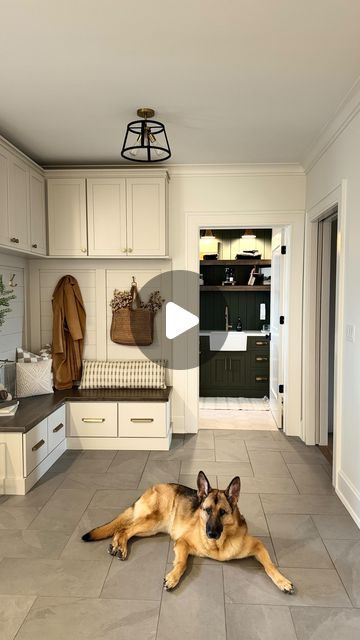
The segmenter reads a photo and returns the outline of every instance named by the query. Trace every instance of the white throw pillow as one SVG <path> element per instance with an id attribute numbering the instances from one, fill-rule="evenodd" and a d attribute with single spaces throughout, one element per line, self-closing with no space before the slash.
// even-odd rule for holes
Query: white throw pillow
<path id="1" fill-rule="evenodd" d="M 43 360 L 38 362 L 22 363 L 16 363 L 16 395 L 18 398 L 41 395 L 53 393 L 52 378 L 51 368 L 52 366 L 52 360 Z"/>
<path id="2" fill-rule="evenodd" d="M 151 361 L 145 360 L 121 360 L 107 361 L 83 360 L 82 378 L 79 389 L 113 389 L 124 388 L 143 389 L 147 388 L 158 389 L 166 389 L 166 360 Z"/>

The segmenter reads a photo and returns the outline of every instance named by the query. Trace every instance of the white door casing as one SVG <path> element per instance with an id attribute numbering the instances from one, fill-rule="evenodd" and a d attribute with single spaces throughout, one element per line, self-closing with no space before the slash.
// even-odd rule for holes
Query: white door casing
<path id="1" fill-rule="evenodd" d="M 283 303 L 283 260 L 285 256 L 281 256 L 282 234 L 281 229 L 274 229 L 272 239 L 271 285 L 271 303 L 270 326 L 271 337 L 270 346 L 270 405 L 271 411 L 278 428 L 282 428 L 282 396 L 279 392 L 279 384 L 283 384 L 282 376 L 283 372 L 282 359 L 282 325 L 280 325 L 280 317 L 283 313 L 282 305 Z"/>
<path id="2" fill-rule="evenodd" d="M 301 394 L 302 346 L 300 337 L 302 333 L 302 290 L 304 234 L 304 218 L 303 211 L 294 211 L 286 212 L 280 211 L 258 212 L 228 212 L 220 211 L 199 213 L 186 212 L 187 225 L 186 230 L 186 268 L 194 272 L 199 272 L 199 234 L 201 228 L 248 228 L 270 228 L 279 227 L 286 228 L 286 240 L 288 247 L 288 264 L 285 276 L 286 303 L 285 312 L 288 317 L 284 340 L 284 385 L 288 379 L 292 381 L 292 385 L 285 386 L 286 400 L 284 404 L 284 422 L 286 435 L 302 436 L 302 398 Z M 199 414 L 199 367 L 186 371 L 186 383 L 183 394 L 186 432 L 196 432 L 198 428 Z M 194 351 L 199 349 L 195 338 L 188 336 L 189 362 Z M 185 373 L 174 371 L 174 385 Z M 194 292 L 187 292 L 189 301 Z M 291 358 L 289 347 L 291 343 Z"/>

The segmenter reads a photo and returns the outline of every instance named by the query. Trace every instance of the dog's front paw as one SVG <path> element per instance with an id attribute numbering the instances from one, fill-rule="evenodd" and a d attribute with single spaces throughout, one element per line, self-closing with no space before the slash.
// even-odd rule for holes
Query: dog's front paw
<path id="1" fill-rule="evenodd" d="M 282 577 L 277 583 L 278 588 L 284 593 L 290 595 L 294 594 L 295 590 L 294 585 L 291 583 L 292 582 L 283 576 Z"/>
<path id="2" fill-rule="evenodd" d="M 108 548 L 108 553 L 114 557 L 116 557 L 121 560 L 125 560 L 127 556 L 127 553 L 125 549 L 122 549 L 118 546 L 117 546 L 110 544 Z"/>
<path id="3" fill-rule="evenodd" d="M 166 591 L 170 591 L 174 589 L 177 585 L 179 581 L 179 579 L 172 571 L 165 576 L 163 584 L 164 584 L 164 588 Z"/>

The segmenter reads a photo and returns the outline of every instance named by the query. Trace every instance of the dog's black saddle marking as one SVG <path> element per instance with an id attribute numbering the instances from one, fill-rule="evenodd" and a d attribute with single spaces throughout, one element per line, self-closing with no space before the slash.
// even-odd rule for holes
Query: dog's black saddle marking
<path id="1" fill-rule="evenodd" d="M 189 500 L 191 506 L 191 510 L 194 512 L 199 508 L 200 502 L 198 494 L 196 490 L 185 486 L 180 484 L 174 484 L 175 488 L 177 494 Z"/>

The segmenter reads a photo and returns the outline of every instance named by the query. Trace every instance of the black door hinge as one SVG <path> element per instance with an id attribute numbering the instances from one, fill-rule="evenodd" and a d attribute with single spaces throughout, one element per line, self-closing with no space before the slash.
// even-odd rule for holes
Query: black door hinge
<path id="1" fill-rule="evenodd" d="M 280 325 L 284 325 L 285 323 L 285 318 L 282 314 L 279 319 L 279 321 Z"/>
<path id="2" fill-rule="evenodd" d="M 279 393 L 282 393 L 283 395 L 284 391 L 284 386 L 285 385 L 281 384 L 279 386 Z"/>
<path id="3" fill-rule="evenodd" d="M 282 245 L 281 248 L 281 253 L 282 255 L 286 255 L 287 249 L 286 245 Z"/>

